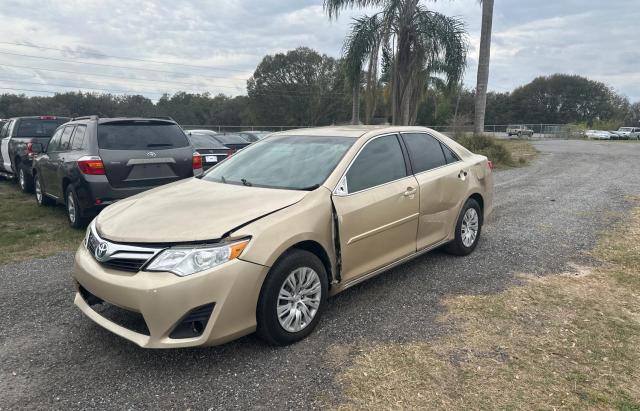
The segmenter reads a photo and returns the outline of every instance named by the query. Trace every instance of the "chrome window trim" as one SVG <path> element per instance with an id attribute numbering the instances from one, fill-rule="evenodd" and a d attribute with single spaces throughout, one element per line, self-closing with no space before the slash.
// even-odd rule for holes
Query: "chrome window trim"
<path id="1" fill-rule="evenodd" d="M 422 131 L 418 131 L 414 132 L 408 131 L 410 132 L 400 132 L 400 134 L 424 134 L 429 136 L 435 139 L 454 153 L 458 160 L 454 162 L 445 164 L 441 166 L 434 168 L 422 171 L 418 173 L 414 173 L 413 175 L 416 176 L 435 171 L 439 170 L 443 168 L 463 162 L 460 158 L 460 156 L 445 143 L 442 140 L 430 133 Z M 409 152 L 409 148 L 407 146 L 407 152 Z"/>
<path id="2" fill-rule="evenodd" d="M 393 132 L 375 136 L 371 138 L 366 142 L 360 148 L 351 161 L 341 176 L 338 180 L 338 182 L 332 191 L 332 194 L 341 197 L 346 197 L 380 187 L 408 178 L 413 176 L 413 174 L 408 174 L 401 178 L 354 192 L 348 192 L 348 179 L 347 182 L 347 194 L 342 194 L 338 188 L 342 185 L 343 179 L 346 179 L 346 175 L 355 161 L 359 156 L 364 148 L 370 143 L 375 140 L 382 137 L 392 136 L 396 136 L 396 138 L 400 138 L 399 133 Z M 400 151 L 404 161 L 406 161 L 404 154 L 402 150 L 402 146 L 400 141 L 398 141 Z"/>

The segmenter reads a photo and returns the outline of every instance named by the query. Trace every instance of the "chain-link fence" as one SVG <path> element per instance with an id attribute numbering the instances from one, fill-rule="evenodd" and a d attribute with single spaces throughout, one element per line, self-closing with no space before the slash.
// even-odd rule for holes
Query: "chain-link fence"
<path id="1" fill-rule="evenodd" d="M 485 125 L 485 134 L 500 138 L 505 138 L 509 137 L 507 130 L 512 128 L 512 137 L 517 138 L 550 139 L 560 139 L 583 138 L 583 130 L 578 129 L 576 125 L 558 124 L 505 124 L 503 125 Z M 185 130 L 202 129 L 212 130 L 221 133 L 231 133 L 243 131 L 270 131 L 272 132 L 311 127 L 312 126 L 282 126 L 272 125 L 252 126 L 208 125 L 181 125 Z M 457 136 L 473 133 L 473 125 L 447 125 L 425 126 L 451 136 Z M 534 134 L 529 135 L 530 131 Z"/>

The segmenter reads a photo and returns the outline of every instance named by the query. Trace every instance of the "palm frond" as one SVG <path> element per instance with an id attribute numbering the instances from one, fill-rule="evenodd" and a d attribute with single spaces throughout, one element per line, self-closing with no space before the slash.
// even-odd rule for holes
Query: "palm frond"
<path id="1" fill-rule="evenodd" d="M 364 16 L 360 18 L 355 18 L 351 26 L 351 31 L 346 38 L 343 47 L 345 69 L 348 82 L 352 85 L 359 80 L 363 64 L 370 56 L 374 47 L 380 44 L 379 41 L 381 27 L 379 13 L 371 16 Z"/>
<path id="2" fill-rule="evenodd" d="M 353 8 L 357 7 L 361 8 L 374 7 L 378 7 L 383 6 L 386 1 L 384 0 L 324 0 L 323 8 L 330 18 L 337 18 L 340 12 L 341 11 L 348 8 Z"/>

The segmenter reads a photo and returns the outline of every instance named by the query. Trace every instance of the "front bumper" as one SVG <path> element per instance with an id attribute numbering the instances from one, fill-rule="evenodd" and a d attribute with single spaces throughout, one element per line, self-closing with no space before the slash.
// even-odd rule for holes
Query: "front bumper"
<path id="1" fill-rule="evenodd" d="M 90 306 L 80 292 L 76 293 L 74 302 L 82 312 L 95 322 L 110 331 L 145 348 L 174 348 L 196 346 L 215 345 L 223 343 L 255 331 L 256 325 L 255 312 L 262 283 L 268 271 L 267 267 L 236 259 L 207 271 L 181 278 L 171 273 L 145 272 L 132 273 L 117 271 L 101 266 L 84 247 L 80 246 L 76 254 L 73 277 L 79 285 L 101 300 L 123 309 L 141 314 L 148 330 L 148 335 L 135 331 L 108 319 Z M 201 335 L 191 338 L 171 338 L 170 334 L 193 309 L 214 303 L 213 311 Z"/>

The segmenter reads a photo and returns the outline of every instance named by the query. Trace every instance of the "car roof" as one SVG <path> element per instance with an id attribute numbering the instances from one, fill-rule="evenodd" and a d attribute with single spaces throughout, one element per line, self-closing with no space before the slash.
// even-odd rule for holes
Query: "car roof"
<path id="1" fill-rule="evenodd" d="M 434 132 L 431 129 L 419 126 L 401 126 L 379 125 L 375 126 L 369 125 L 356 125 L 352 126 L 336 126 L 314 127 L 288 130 L 272 134 L 275 135 L 291 135 L 306 136 L 329 137 L 343 137 L 358 138 L 363 137 L 368 134 L 379 134 L 403 132 Z"/>

